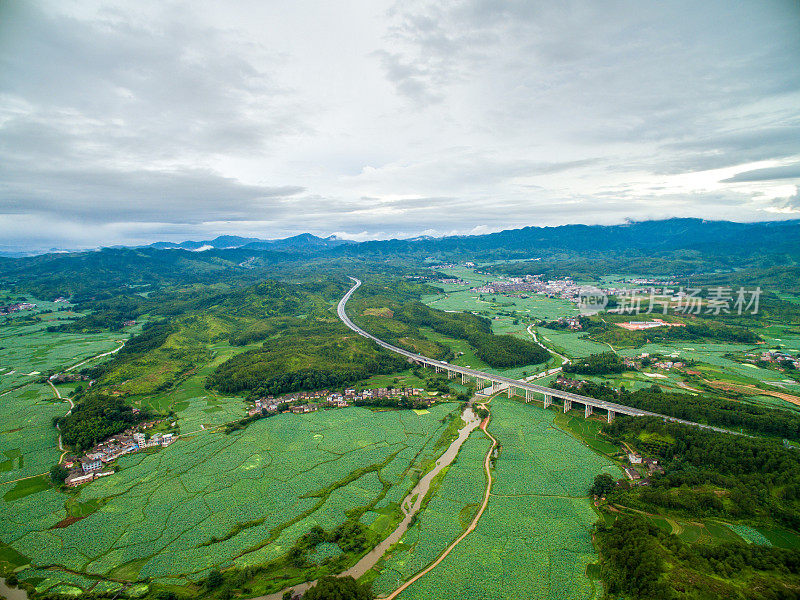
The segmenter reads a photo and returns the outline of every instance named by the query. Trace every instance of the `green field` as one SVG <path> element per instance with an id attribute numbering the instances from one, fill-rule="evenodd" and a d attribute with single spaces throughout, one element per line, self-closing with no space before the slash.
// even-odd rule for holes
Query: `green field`
<path id="1" fill-rule="evenodd" d="M 40 375 L 60 371 L 98 354 L 112 350 L 120 345 L 120 341 L 127 338 L 127 334 L 114 333 L 94 334 L 49 333 L 32 327 L 21 328 L 11 327 L 0 328 L 0 364 L 0 392 L 36 380 Z"/>
<path id="2" fill-rule="evenodd" d="M 554 330 L 541 327 L 537 327 L 537 332 L 543 343 L 562 353 L 569 357 L 583 357 L 595 353 L 609 352 L 612 349 L 606 344 L 599 343 L 587 338 L 585 333 L 573 331 Z"/>
<path id="3" fill-rule="evenodd" d="M 62 416 L 70 409 L 65 401 L 55 401 L 52 389 L 47 385 L 32 384 L 27 386 L 7 392 L 0 396 L 0 483 L 47 472 L 52 465 L 58 462 L 60 454 L 57 448 L 58 431 L 52 425 L 52 418 Z M 3 494 L 7 491 L 7 487 L 2 487 Z"/>
<path id="4" fill-rule="evenodd" d="M 114 349 L 130 336 L 130 330 L 125 332 L 109 332 L 92 334 L 52 333 L 46 331 L 47 327 L 64 323 L 57 319 L 78 314 L 70 311 L 52 312 L 69 305 L 33 300 L 37 305 L 36 309 L 15 313 L 0 320 L 0 392 L 28 383 L 38 378 L 38 374 L 49 374 L 77 364 L 91 357 Z M 29 322 L 33 319 L 41 322 Z"/>
<path id="5" fill-rule="evenodd" d="M 619 472 L 614 465 L 553 425 L 554 412 L 498 396 L 493 399 L 490 430 L 502 446 L 494 473 L 496 481 L 488 506 L 476 529 L 431 572 L 404 591 L 399 598 L 434 600 L 456 598 L 486 599 L 521 598 L 594 598 L 600 595 L 601 589 L 585 575 L 586 565 L 596 560 L 590 536 L 591 527 L 598 517 L 586 497 L 588 487 L 596 474 L 604 470 L 618 476 Z M 407 574 L 420 566 L 424 559 L 405 566 L 414 559 L 413 551 L 404 549 L 388 562 L 378 582 L 380 590 L 387 589 L 399 579 L 397 573 Z M 425 543 L 424 560 L 433 557 L 432 543 L 425 541 L 425 518 L 423 513 L 418 537 L 411 539 L 416 548 Z M 449 535 L 455 534 L 454 517 L 458 503 L 451 507 Z M 438 515 L 433 520 L 443 522 L 444 518 Z M 446 475 L 442 490 L 448 484 Z"/>
<path id="6" fill-rule="evenodd" d="M 301 535 L 317 524 L 328 530 L 342 523 L 354 509 L 363 512 L 362 521 L 377 534 L 384 535 L 400 499 L 414 483 L 408 469 L 434 458 L 434 445 L 444 431 L 447 418 L 456 405 L 444 403 L 421 415 L 411 411 L 374 412 L 358 408 L 324 411 L 302 416 L 285 414 L 255 422 L 246 429 L 230 435 L 207 431 L 183 438 L 156 453 L 138 453 L 119 460 L 121 472 L 81 487 L 76 498 L 45 486 L 27 495 L 12 494 L 2 505 L 0 539 L 31 562 L 32 567 L 19 573 L 20 579 L 38 579 L 45 564 L 60 567 L 48 572 L 49 585 L 76 583 L 71 570 L 86 577 L 128 580 L 149 577 L 165 582 L 187 582 L 201 578 L 213 567 L 261 565 L 284 554 Z M 52 528 L 66 517 L 89 514 L 68 526 Z M 320 560 L 333 549 L 320 547 Z M 5 495 L 14 487 L 5 484 L 0 490 Z M 76 503 L 90 508 L 81 512 Z"/>
<path id="7" fill-rule="evenodd" d="M 444 473 L 439 488 L 433 490 L 433 496 L 413 526 L 409 528 L 391 555 L 384 563 L 373 585 L 373 592 L 379 595 L 385 595 L 397 588 L 401 583 L 432 562 L 469 524 L 483 499 L 486 483 L 485 476 L 481 477 L 485 455 L 492 443 L 481 431 L 475 431 L 463 445 L 456 460 Z"/>

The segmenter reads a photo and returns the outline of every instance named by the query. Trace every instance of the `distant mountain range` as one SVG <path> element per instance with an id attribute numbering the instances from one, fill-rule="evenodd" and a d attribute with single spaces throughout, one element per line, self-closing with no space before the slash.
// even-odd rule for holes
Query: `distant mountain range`
<path id="1" fill-rule="evenodd" d="M 272 240 L 226 235 L 220 236 L 212 240 L 175 242 L 157 242 L 149 245 L 149 247 L 160 249 L 180 249 L 196 251 L 231 249 L 238 248 L 256 250 L 320 250 L 354 242 L 338 238 L 334 235 L 324 238 L 319 237 L 309 233 L 305 233 L 290 237 Z"/>
<path id="2" fill-rule="evenodd" d="M 410 239 L 397 239 L 357 242 L 332 236 L 324 238 L 305 233 L 281 239 L 268 239 L 223 235 L 210 240 L 175 242 L 156 242 L 148 246 L 128 247 L 120 246 L 103 250 L 145 249 L 158 250 L 211 251 L 215 253 L 235 250 L 255 253 L 266 252 L 291 255 L 329 254 L 333 256 L 373 256 L 400 255 L 438 259 L 475 257 L 482 259 L 502 258 L 515 259 L 550 252 L 584 253 L 637 251 L 649 253 L 688 250 L 704 253 L 737 255 L 786 253 L 795 256 L 800 255 L 800 220 L 748 223 L 713 221 L 690 218 L 674 218 L 656 221 L 633 222 L 616 225 L 570 225 L 551 227 L 527 227 L 480 235 L 449 236 L 440 238 L 421 236 Z M 8 252 L 0 251 L 0 256 L 19 259 L 33 254 L 20 252 L 18 248 L 8 248 Z M 67 251 L 53 249 L 48 255 L 52 257 L 84 254 L 91 251 Z"/>
<path id="3" fill-rule="evenodd" d="M 800 264 L 800 220 L 754 223 L 741 223 L 692 219 L 672 219 L 607 226 L 570 225 L 555 227 L 528 227 L 483 235 L 354 242 L 331 237 L 321 238 L 308 233 L 274 241 L 223 235 L 214 239 L 179 243 L 161 242 L 149 246 L 106 248 L 77 252 L 59 252 L 18 258 L 0 257 L 0 287 L 24 286 L 42 298 L 64 296 L 96 298 L 99 290 L 227 281 L 250 282 L 306 268 L 349 274 L 356 265 L 376 264 L 408 266 L 447 262 L 517 261 L 538 258 L 560 273 L 605 273 L 610 268 L 637 273 L 644 270 L 688 274 L 756 268 L 780 267 L 775 281 L 794 281 L 796 271 L 786 272 L 786 268 Z"/>

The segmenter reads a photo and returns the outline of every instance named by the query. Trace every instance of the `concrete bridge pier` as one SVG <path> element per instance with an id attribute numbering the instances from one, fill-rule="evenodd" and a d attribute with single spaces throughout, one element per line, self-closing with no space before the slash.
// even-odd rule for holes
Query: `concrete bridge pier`
<path id="1" fill-rule="evenodd" d="M 544 394 L 544 408 L 548 408 L 552 403 L 553 398 L 552 395 L 548 394 Z"/>
<path id="2" fill-rule="evenodd" d="M 592 406 L 587 404 L 586 406 L 585 404 L 585 418 L 588 418 L 591 414 L 592 416 Z"/>
<path id="3" fill-rule="evenodd" d="M 571 411 L 572 401 L 568 399 L 564 399 L 564 413 L 567 413 L 570 409 Z"/>
<path id="4" fill-rule="evenodd" d="M 452 379 L 456 378 L 458 373 L 456 371 L 448 370 L 447 369 L 447 373 L 448 379 Z"/>
<path id="5" fill-rule="evenodd" d="M 439 373 L 444 369 L 438 365 L 434 365 L 435 371 L 437 373 Z"/>
<path id="6" fill-rule="evenodd" d="M 615 414 L 613 410 L 608 410 L 607 418 L 607 422 L 610 423 L 614 420 Z"/>
<path id="7" fill-rule="evenodd" d="M 533 400 L 534 398 L 534 394 L 533 390 L 527 389 L 526 390 L 526 402 L 529 402 Z"/>
<path id="8" fill-rule="evenodd" d="M 467 385 L 469 382 L 469 376 L 464 373 L 462 373 L 462 385 Z"/>
<path id="9" fill-rule="evenodd" d="M 512 398 L 514 394 L 513 391 L 513 386 L 509 385 L 507 392 L 508 398 Z"/>

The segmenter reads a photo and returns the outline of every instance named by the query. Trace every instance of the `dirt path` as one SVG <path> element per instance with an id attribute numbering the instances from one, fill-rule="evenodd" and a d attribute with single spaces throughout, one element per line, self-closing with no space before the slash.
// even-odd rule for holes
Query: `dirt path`
<path id="1" fill-rule="evenodd" d="M 480 426 L 481 430 L 492 440 L 492 445 L 487 453 L 484 462 L 484 467 L 487 478 L 487 485 L 483 501 L 479 510 L 468 527 L 457 539 L 453 541 L 437 559 L 427 567 L 418 573 L 386 597 L 385 600 L 392 600 L 411 585 L 427 574 L 442 562 L 458 544 L 460 544 L 476 527 L 489 502 L 493 480 L 490 464 L 492 454 L 497 444 L 497 440 L 487 431 L 487 425 L 490 417 L 487 417 Z"/>
<path id="2" fill-rule="evenodd" d="M 537 334 L 532 330 L 533 324 L 528 326 L 527 331 L 532 337 L 534 342 L 541 347 L 551 353 L 561 358 L 564 363 L 568 363 L 570 360 L 565 356 L 547 347 L 539 341 Z"/>
<path id="3" fill-rule="evenodd" d="M 682 381 L 677 383 L 677 385 L 683 389 L 685 389 L 693 392 L 702 393 L 702 391 L 692 387 Z"/>
<path id="4" fill-rule="evenodd" d="M 14 483 L 21 481 L 38 477 L 40 477 L 43 475 L 48 475 L 50 471 L 42 473 L 28 476 L 6 481 L 0 485 L 4 485 Z"/>
<path id="5" fill-rule="evenodd" d="M 65 371 L 70 371 L 89 362 L 108 355 L 116 353 L 124 347 L 126 341 L 122 340 L 118 340 L 120 346 L 113 350 L 93 356 L 79 363 L 65 369 Z"/>
<path id="6" fill-rule="evenodd" d="M 65 400 L 69 403 L 70 407 L 68 411 L 64 416 L 69 416 L 74 408 L 74 403 L 70 397 L 63 398 L 58 390 L 52 382 L 53 381 L 48 380 L 48 383 L 52 389 L 56 398 L 63 400 Z M 60 431 L 60 427 L 56 425 L 57 430 L 59 430 L 58 443 L 58 450 L 62 452 L 58 462 L 60 464 L 63 460 L 67 452 L 63 449 L 62 437 Z"/>

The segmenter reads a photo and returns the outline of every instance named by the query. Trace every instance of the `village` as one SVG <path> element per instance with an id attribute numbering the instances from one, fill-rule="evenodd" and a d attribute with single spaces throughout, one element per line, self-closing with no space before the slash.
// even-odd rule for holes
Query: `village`
<path id="1" fill-rule="evenodd" d="M 278 397 L 269 396 L 256 399 L 247 409 L 248 418 L 283 413 L 302 414 L 314 412 L 321 409 L 342 408 L 378 404 L 383 407 L 394 408 L 406 405 L 415 408 L 431 407 L 436 398 L 428 397 L 424 389 L 411 387 L 383 388 L 359 390 L 348 388 L 340 392 L 325 390 L 292 393 Z M 97 478 L 111 475 L 115 472 L 115 468 L 107 469 L 120 457 L 145 450 L 167 447 L 181 437 L 177 432 L 177 421 L 167 424 L 168 431 L 159 431 L 148 435 L 147 431 L 162 424 L 165 420 L 153 420 L 134 426 L 95 445 L 82 456 L 64 455 L 61 465 L 70 471 L 64 482 L 67 487 L 75 487 L 92 481 Z"/>
<path id="2" fill-rule="evenodd" d="M 6 305 L 0 306 L 0 315 L 6 315 L 25 310 L 30 310 L 35 308 L 38 306 L 36 304 L 24 301 Z"/>
<path id="3" fill-rule="evenodd" d="M 114 470 L 102 471 L 106 466 L 123 456 L 141 451 L 150 448 L 158 448 L 170 445 L 176 438 L 176 434 L 172 432 L 158 432 L 148 436 L 146 431 L 153 428 L 162 423 L 162 419 L 142 423 L 123 432 L 110 437 L 92 448 L 82 457 L 64 455 L 61 465 L 70 471 L 64 482 L 69 487 L 74 487 L 91 481 L 96 478 L 113 474 Z M 170 428 L 175 429 L 177 423 L 171 422 Z"/>
<path id="4" fill-rule="evenodd" d="M 758 365 L 759 363 L 774 366 L 780 371 L 789 370 L 800 370 L 800 355 L 796 356 L 792 356 L 786 352 L 777 350 L 768 350 L 759 354 L 753 353 L 749 353 L 745 354 L 744 362 L 751 364 Z"/>
<path id="5" fill-rule="evenodd" d="M 266 413 L 289 412 L 297 414 L 313 412 L 321 408 L 345 408 L 351 406 L 369 404 L 376 400 L 383 399 L 387 400 L 393 398 L 398 400 L 412 398 L 418 401 L 413 403 L 422 406 L 430 406 L 434 400 L 422 397 L 424 390 L 420 388 L 405 387 L 397 388 L 389 388 L 366 389 L 358 391 L 354 388 L 347 388 L 340 392 L 325 390 L 292 393 L 276 398 L 269 396 L 255 400 L 253 404 L 248 411 L 248 417 Z"/>

